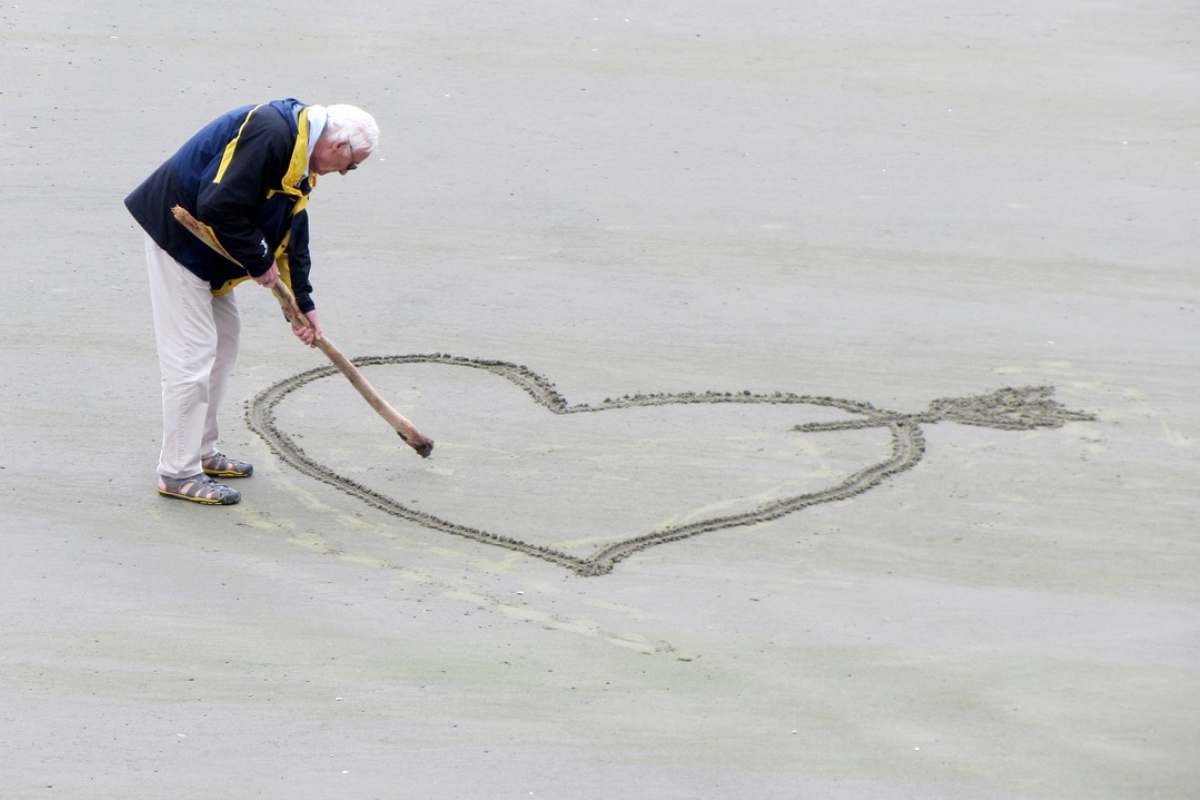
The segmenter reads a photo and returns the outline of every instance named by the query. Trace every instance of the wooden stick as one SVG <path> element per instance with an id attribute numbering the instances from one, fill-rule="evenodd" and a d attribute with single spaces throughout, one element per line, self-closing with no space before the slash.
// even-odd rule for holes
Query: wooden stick
<path id="1" fill-rule="evenodd" d="M 423 457 L 429 457 L 435 443 L 420 433 L 411 422 L 390 405 L 375 389 L 352 362 L 339 351 L 327 337 L 321 336 L 313 342 L 345 376 L 371 406 L 397 433 L 404 441 Z M 225 250 L 215 240 L 209 230 L 185 209 L 178 205 L 172 208 L 172 213 L 176 220 L 209 247 L 229 260 L 233 260 Z M 300 310 L 292 291 L 281 281 L 276 281 L 271 288 L 286 317 L 295 324 L 304 327 L 311 327 L 309 320 Z"/>

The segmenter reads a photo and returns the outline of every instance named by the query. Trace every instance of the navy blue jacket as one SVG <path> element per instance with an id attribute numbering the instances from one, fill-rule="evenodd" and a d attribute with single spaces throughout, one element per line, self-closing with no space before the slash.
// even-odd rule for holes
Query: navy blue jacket
<path id="1" fill-rule="evenodd" d="M 240 281 L 263 274 L 275 260 L 282 280 L 292 289 L 303 312 L 314 309 L 309 280 L 308 216 L 304 209 L 317 176 L 307 175 L 309 135 L 306 105 L 292 98 L 254 106 L 245 106 L 226 113 L 202 128 L 125 199 L 125 206 L 156 243 L 182 265 L 210 284 L 215 295 L 229 291 Z M 179 204 L 205 225 L 224 251 L 224 256 L 215 252 L 175 220 L 170 210 Z"/>

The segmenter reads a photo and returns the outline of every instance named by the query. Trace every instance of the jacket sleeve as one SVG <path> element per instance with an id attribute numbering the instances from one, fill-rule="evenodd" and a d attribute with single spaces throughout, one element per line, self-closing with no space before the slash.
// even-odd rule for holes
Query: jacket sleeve
<path id="1" fill-rule="evenodd" d="M 311 296 L 313 288 L 309 280 L 311 261 L 309 251 L 309 227 L 307 210 L 303 210 L 292 219 L 291 234 L 288 246 L 288 258 L 291 286 L 300 310 L 306 313 L 316 308 Z"/>
<path id="2" fill-rule="evenodd" d="M 224 153 L 213 181 L 202 184 L 197 199 L 197 216 L 214 230 L 221 245 L 252 277 L 265 273 L 273 261 L 271 249 L 255 221 L 257 206 L 265 199 L 266 187 L 280 184 L 287 165 L 289 143 L 286 136 L 270 126 L 268 116 L 260 109 L 254 112 Z"/>

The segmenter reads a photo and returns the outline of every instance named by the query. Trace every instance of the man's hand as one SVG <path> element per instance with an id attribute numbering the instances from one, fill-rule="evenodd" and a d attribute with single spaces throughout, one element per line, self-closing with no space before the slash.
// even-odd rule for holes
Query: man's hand
<path id="1" fill-rule="evenodd" d="M 279 280 L 279 271 L 276 263 L 273 261 L 268 270 L 261 275 L 253 277 L 254 281 L 263 287 L 270 288 Z"/>
<path id="2" fill-rule="evenodd" d="M 316 341 L 322 337 L 323 333 L 320 323 L 317 311 L 315 309 L 304 314 L 310 324 L 306 327 L 301 321 L 293 320 L 292 325 L 293 333 L 305 344 L 309 346 L 315 346 Z"/>

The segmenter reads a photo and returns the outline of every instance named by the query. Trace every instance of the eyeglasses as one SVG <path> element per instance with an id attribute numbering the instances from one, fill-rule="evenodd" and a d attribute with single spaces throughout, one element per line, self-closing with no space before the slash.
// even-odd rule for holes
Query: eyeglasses
<path id="1" fill-rule="evenodd" d="M 343 173 L 355 170 L 359 164 L 356 163 L 352 145 L 348 139 L 345 142 L 350 152 L 350 161 L 347 167 L 342 170 Z"/>

